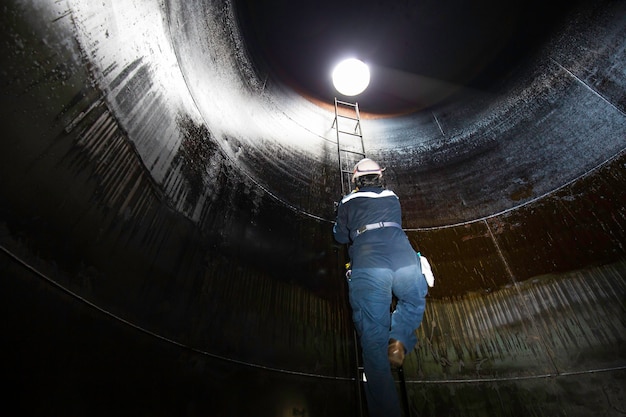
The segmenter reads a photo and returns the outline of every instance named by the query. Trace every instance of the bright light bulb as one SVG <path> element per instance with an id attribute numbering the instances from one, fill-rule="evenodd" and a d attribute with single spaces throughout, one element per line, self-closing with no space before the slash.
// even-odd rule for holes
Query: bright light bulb
<path id="1" fill-rule="evenodd" d="M 358 59 L 351 58 L 343 61 L 338 64 L 333 71 L 332 76 L 333 83 L 338 92 L 346 96 L 354 96 L 363 92 L 369 84 L 370 78 L 370 74 L 368 66 Z"/>

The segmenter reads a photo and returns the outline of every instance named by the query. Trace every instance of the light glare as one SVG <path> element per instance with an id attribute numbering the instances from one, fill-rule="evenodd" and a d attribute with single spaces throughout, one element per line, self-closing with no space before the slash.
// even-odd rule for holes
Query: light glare
<path id="1" fill-rule="evenodd" d="M 360 60 L 354 58 L 350 58 L 343 61 L 338 64 L 333 71 L 332 76 L 333 83 L 338 92 L 346 96 L 354 96 L 363 92 L 369 84 L 370 78 L 370 74 L 368 66 Z"/>

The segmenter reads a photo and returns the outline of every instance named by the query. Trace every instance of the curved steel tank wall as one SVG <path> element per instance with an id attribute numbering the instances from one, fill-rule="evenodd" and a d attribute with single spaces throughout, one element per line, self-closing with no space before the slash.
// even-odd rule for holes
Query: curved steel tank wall
<path id="1" fill-rule="evenodd" d="M 0 159 L 0 225 L 4 330 L 11 359 L 5 371 L 14 381 L 12 391 L 27 415 L 56 413 L 178 415 L 361 415 L 354 337 L 342 278 L 345 253 L 332 239 L 333 202 L 340 198 L 332 106 L 299 95 L 249 59 L 231 1 L 37 2 L 13 0 L 3 10 L 2 104 L 5 131 Z M 626 233 L 625 189 L 626 103 L 625 3 L 608 1 L 577 9 L 563 29 L 506 81 L 489 93 L 462 92 L 424 112 L 393 116 L 364 114 L 363 126 L 368 154 L 387 165 L 387 184 L 402 197 L 405 227 L 415 247 L 431 259 L 437 278 L 419 334 L 420 343 L 405 364 L 406 388 L 412 409 L 421 415 L 619 415 L 624 410 Z"/>

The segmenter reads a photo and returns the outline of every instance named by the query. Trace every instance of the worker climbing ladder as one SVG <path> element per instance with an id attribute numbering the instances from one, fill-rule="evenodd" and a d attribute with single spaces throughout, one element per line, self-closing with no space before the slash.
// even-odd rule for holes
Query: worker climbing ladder
<path id="1" fill-rule="evenodd" d="M 365 157 L 365 153 L 363 139 L 358 103 L 351 103 L 338 100 L 336 97 L 334 101 L 335 109 L 335 116 L 332 128 L 335 128 L 337 137 L 337 146 L 340 175 L 342 196 L 351 192 L 353 188 L 351 177 L 354 165 L 360 160 Z"/>
<path id="2" fill-rule="evenodd" d="M 354 165 L 365 156 L 364 145 L 358 103 L 351 103 L 334 99 L 335 115 L 332 126 L 336 131 L 338 161 L 340 177 L 341 191 L 342 196 L 350 193 L 353 189 L 352 177 Z M 357 367 L 357 377 L 355 378 L 357 394 L 359 401 L 359 405 L 363 404 L 362 395 L 361 384 L 366 382 L 365 375 L 358 345 L 358 339 L 354 331 L 354 337 L 355 355 Z M 359 416 L 363 416 L 363 409 L 360 408 Z"/>
<path id="3" fill-rule="evenodd" d="M 342 195 L 346 195 L 353 191 L 354 185 L 352 181 L 353 169 L 357 162 L 366 157 L 363 139 L 362 129 L 358 103 L 352 103 L 338 100 L 336 97 L 334 101 L 335 109 L 335 116 L 332 128 L 336 129 L 338 160 Z M 362 398 L 361 383 L 367 383 L 367 377 L 364 370 L 358 345 L 358 339 L 355 331 L 354 335 L 355 345 L 355 353 L 357 368 L 357 376 L 356 381 L 359 404 L 362 403 L 361 396 Z M 407 394 L 403 368 L 401 367 L 396 369 L 399 378 L 402 404 L 405 410 L 405 416 L 410 417 L 411 414 Z M 363 410 L 360 408 L 360 415 L 363 416 Z"/>

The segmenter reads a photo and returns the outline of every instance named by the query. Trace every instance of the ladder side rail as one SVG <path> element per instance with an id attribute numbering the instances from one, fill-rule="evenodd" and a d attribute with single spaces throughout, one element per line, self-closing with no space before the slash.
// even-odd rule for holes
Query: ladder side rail
<path id="1" fill-rule="evenodd" d="M 358 103 L 359 102 L 355 103 L 355 109 L 357 121 L 357 125 L 355 128 L 355 133 L 357 128 L 358 128 L 358 133 L 360 137 L 361 147 L 363 154 L 365 154 L 364 144 L 363 139 L 362 129 L 360 115 L 358 104 Z"/>
<path id="2" fill-rule="evenodd" d="M 338 101 L 336 97 L 334 101 L 335 111 L 335 118 L 333 124 L 336 130 L 337 148 L 338 161 L 340 170 L 341 172 L 342 168 L 342 156 L 340 136 L 341 132 L 339 128 L 339 119 Z M 342 195 L 346 195 L 346 187 L 344 183 L 344 175 L 341 173 L 340 178 L 341 191 Z"/>

